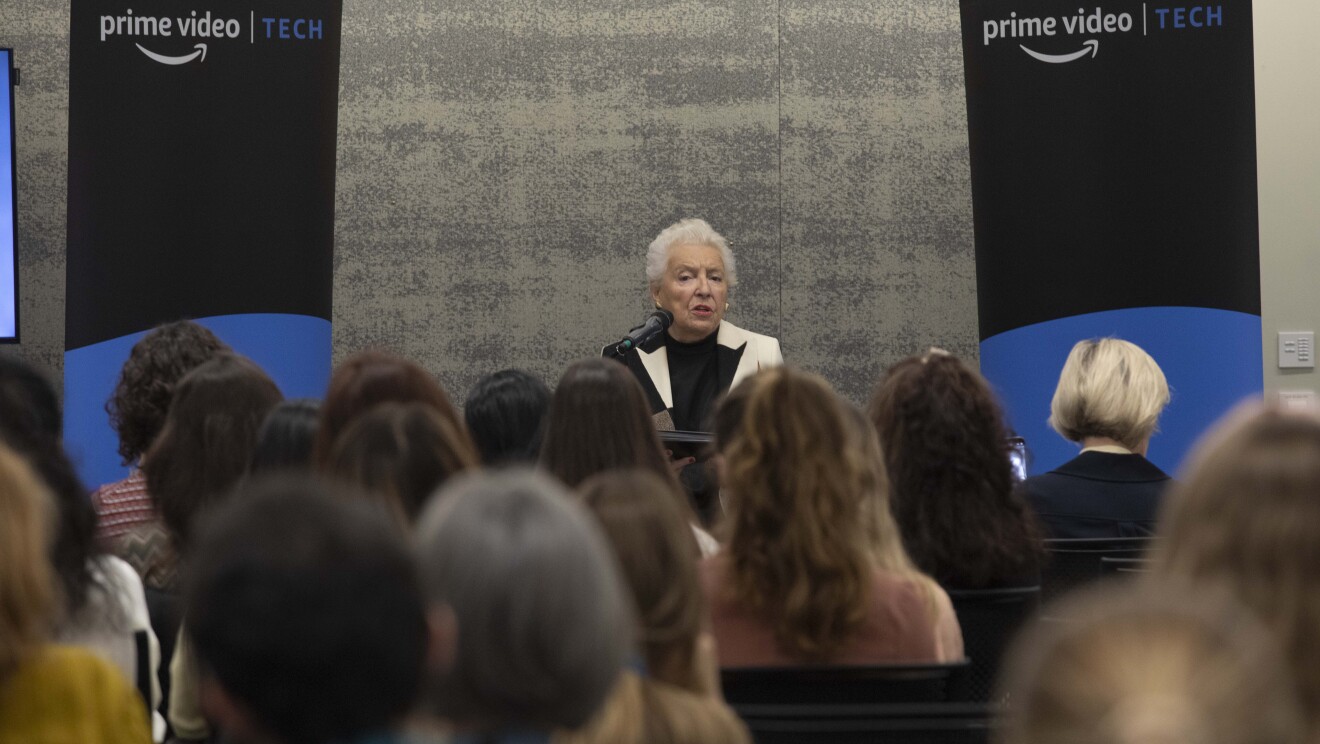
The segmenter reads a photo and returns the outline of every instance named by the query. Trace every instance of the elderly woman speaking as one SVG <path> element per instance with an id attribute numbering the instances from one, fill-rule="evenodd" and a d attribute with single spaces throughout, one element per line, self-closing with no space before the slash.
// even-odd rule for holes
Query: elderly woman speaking
<path id="1" fill-rule="evenodd" d="M 775 338 L 746 331 L 724 320 L 730 291 L 736 284 L 736 263 L 725 239 L 702 219 L 684 219 L 664 229 L 649 246 L 645 263 L 650 296 L 657 307 L 673 314 L 673 321 L 666 331 L 628 351 L 623 360 L 643 387 L 657 427 L 663 430 L 704 430 L 717 396 L 763 368 L 783 365 L 779 342 Z"/>

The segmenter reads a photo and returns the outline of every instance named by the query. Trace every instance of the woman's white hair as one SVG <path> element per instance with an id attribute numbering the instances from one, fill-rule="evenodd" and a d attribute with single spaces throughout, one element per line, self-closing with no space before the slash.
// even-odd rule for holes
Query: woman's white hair
<path id="1" fill-rule="evenodd" d="M 730 289 L 737 284 L 736 262 L 725 238 L 713 229 L 706 221 L 696 218 L 682 219 L 662 230 L 648 247 L 646 258 L 646 274 L 649 288 L 653 291 L 658 287 L 667 267 L 670 251 L 675 247 L 681 245 L 704 245 L 719 249 L 724 266 L 726 284 Z"/>
<path id="2" fill-rule="evenodd" d="M 1137 345 L 1113 337 L 1080 341 L 1072 349 L 1064 365 L 1051 405 L 1050 425 L 1066 439 L 1079 442 L 1088 437 L 1106 437 L 1117 441 L 1131 449 L 1136 449 L 1150 438 L 1156 429 L 1159 416 L 1171 398 L 1165 376 L 1155 360 Z"/>
<path id="3" fill-rule="evenodd" d="M 619 675 L 632 646 L 634 621 L 630 599 L 607 541 L 589 514 L 556 482 L 529 469 L 462 476 L 435 494 L 420 518 L 415 542 L 423 589 L 429 604 L 450 607 L 457 621 L 457 642 L 452 669 L 437 671 L 432 680 L 430 705 L 442 716 L 496 728 L 521 725 L 547 729 L 580 726 L 600 707 Z"/>

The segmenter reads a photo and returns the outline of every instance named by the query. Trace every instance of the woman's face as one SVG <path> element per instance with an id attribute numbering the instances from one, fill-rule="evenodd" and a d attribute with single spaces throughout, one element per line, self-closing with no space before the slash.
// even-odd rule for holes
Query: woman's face
<path id="1" fill-rule="evenodd" d="M 701 340 L 716 330 L 725 312 L 728 294 L 724 264 L 719 250 L 712 246 L 696 244 L 681 244 L 670 249 L 666 270 L 653 294 L 656 304 L 674 314 L 674 321 L 667 333 L 677 341 L 692 342 Z"/>

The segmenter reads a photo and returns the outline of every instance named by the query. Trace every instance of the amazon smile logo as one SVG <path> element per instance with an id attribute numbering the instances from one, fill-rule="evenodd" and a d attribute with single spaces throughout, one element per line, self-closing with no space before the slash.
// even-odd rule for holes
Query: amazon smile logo
<path id="1" fill-rule="evenodd" d="M 243 32 L 243 24 L 236 18 L 213 17 L 210 10 L 199 16 L 195 10 L 184 16 L 160 16 L 136 15 L 130 8 L 121 16 L 105 15 L 99 17 L 101 42 L 113 37 L 134 37 L 140 39 L 133 45 L 146 57 L 158 63 L 169 65 L 182 65 L 196 60 L 205 61 L 208 47 L 206 42 L 200 42 L 191 46 L 194 51 L 180 55 L 169 55 L 151 49 L 147 45 L 163 48 L 157 40 L 177 38 L 188 40 L 199 38 L 222 39 L 238 39 Z"/>
<path id="2" fill-rule="evenodd" d="M 209 47 L 220 41 L 254 44 L 259 41 L 286 42 L 320 41 L 324 35 L 324 19 L 308 18 L 258 17 L 254 11 L 249 12 L 245 23 L 241 17 L 224 17 L 194 10 L 185 15 L 173 16 L 151 16 L 127 9 L 122 15 L 99 15 L 100 42 L 119 38 L 131 39 L 135 47 L 145 58 L 160 64 L 174 66 L 206 62 Z M 181 46 L 178 41 L 197 42 Z"/>
<path id="3" fill-rule="evenodd" d="M 1106 12 L 1101 6 L 1090 10 L 1079 8 L 1076 14 L 1057 16 L 1021 16 L 1014 10 L 1008 17 L 981 21 L 982 45 L 988 47 L 993 41 L 1014 40 L 1021 51 L 1031 58 L 1048 64 L 1061 64 L 1098 56 L 1101 35 L 1134 33 L 1138 28 L 1141 36 L 1166 32 L 1220 27 L 1224 25 L 1223 5 L 1172 6 L 1143 3 L 1139 12 Z M 1092 37 L 1071 44 L 1061 53 L 1055 51 L 1060 45 L 1057 37 Z"/>

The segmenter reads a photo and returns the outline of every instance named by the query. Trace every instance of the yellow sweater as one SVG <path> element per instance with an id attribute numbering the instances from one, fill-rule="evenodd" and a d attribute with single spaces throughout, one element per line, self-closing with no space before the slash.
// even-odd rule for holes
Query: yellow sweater
<path id="1" fill-rule="evenodd" d="M 27 660 L 8 678 L 0 682 L 0 744 L 150 744 L 151 738 L 145 702 L 117 668 L 81 648 L 49 645 Z"/>

